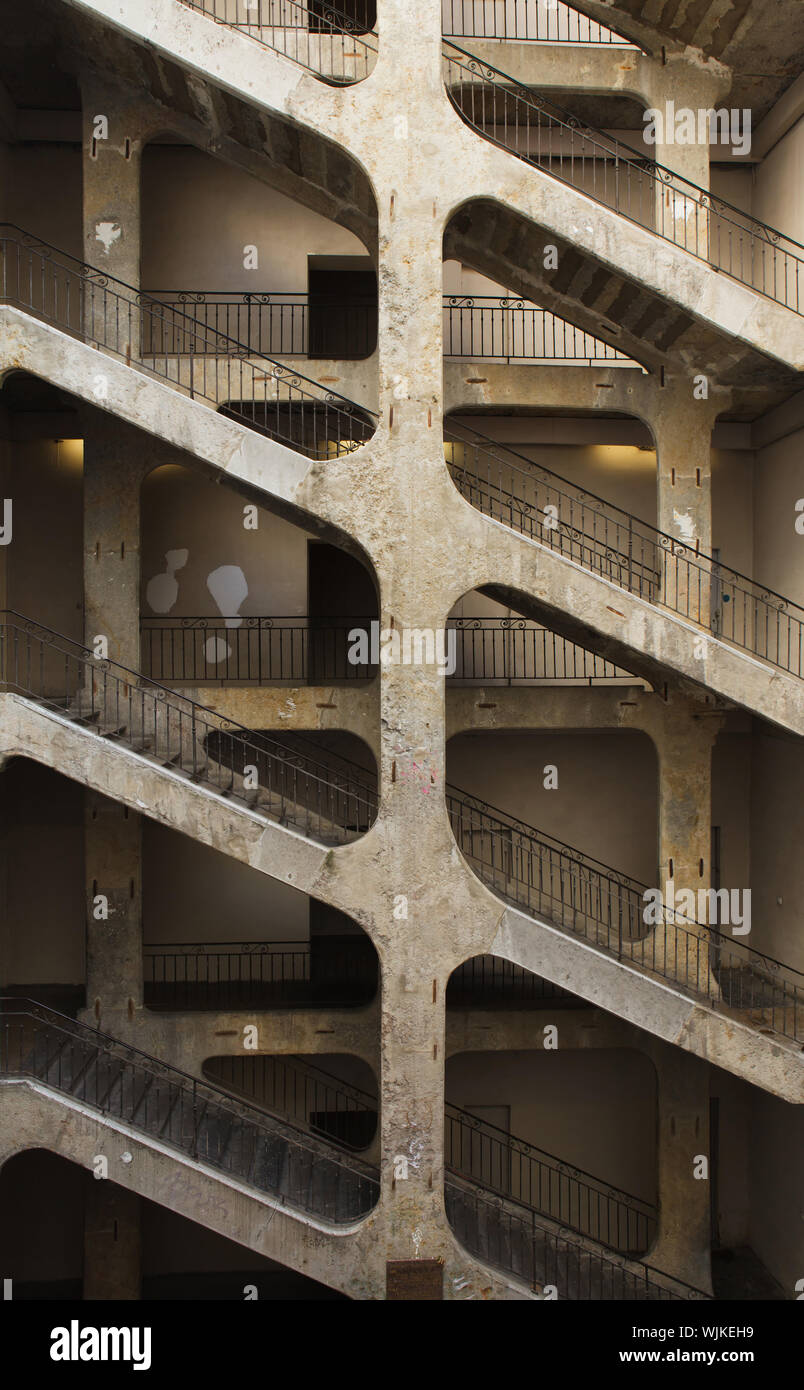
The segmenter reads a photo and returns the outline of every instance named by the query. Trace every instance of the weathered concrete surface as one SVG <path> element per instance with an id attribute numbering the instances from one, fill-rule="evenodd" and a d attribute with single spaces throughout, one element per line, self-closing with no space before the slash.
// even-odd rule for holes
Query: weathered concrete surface
<path id="1" fill-rule="evenodd" d="M 427 429 L 412 416 L 412 401 L 397 401 L 395 377 L 409 383 L 407 372 L 392 373 L 389 391 L 395 426 L 345 458 L 318 465 L 178 394 L 175 390 L 10 308 L 0 309 L 0 326 L 7 334 L 0 370 L 16 367 L 30 371 L 95 404 L 93 388 L 100 358 L 109 383 L 107 409 L 221 470 L 228 477 L 298 509 L 297 515 L 315 518 L 354 538 L 364 549 L 389 594 L 388 579 L 396 563 L 394 516 L 409 515 L 426 477 L 430 506 L 425 519 L 435 534 L 428 540 L 424 516 L 417 518 L 418 542 L 428 567 L 428 613 L 412 611 L 408 627 L 440 627 L 455 601 L 471 588 L 499 584 L 503 574 L 511 590 L 532 598 L 549 626 L 571 637 L 580 628 L 579 641 L 633 670 L 633 651 L 646 656 L 656 672 L 668 669 L 797 733 L 804 731 L 802 682 L 711 636 L 701 648 L 701 629 L 667 610 L 660 609 L 476 511 L 455 492 L 443 462 L 443 452 L 434 427 L 434 404 L 440 398 L 440 360 L 432 349 L 440 340 L 441 295 L 439 278 L 430 278 L 428 297 L 431 327 L 432 383 L 426 407 Z M 429 563 L 434 547 L 442 548 L 445 531 L 467 559 L 459 584 L 445 572 L 437 577 Z M 397 456 L 403 414 L 417 463 L 414 484 L 399 472 Z M 410 351 L 422 358 L 419 343 Z M 585 615 L 579 626 L 573 614 Z"/>
<path id="2" fill-rule="evenodd" d="M 637 1026 L 751 1082 L 794 1104 L 804 1103 L 804 1061 L 799 1045 L 783 1038 L 766 1036 L 739 1019 L 707 1008 L 705 1004 L 684 997 L 661 979 L 655 980 L 625 962 L 598 951 L 581 937 L 570 937 L 553 926 L 508 907 L 503 914 L 490 953 L 511 960 Z"/>
<path id="3" fill-rule="evenodd" d="M 443 93 L 439 6 L 431 0 L 383 0 L 380 59 L 369 80 L 347 91 L 328 90 L 290 64 L 170 0 L 100 0 L 79 7 L 107 19 L 189 70 L 202 104 L 211 83 L 347 151 L 371 180 L 377 209 L 379 309 L 378 400 L 382 424 L 370 445 L 321 468 L 235 425 L 156 381 L 8 309 L 0 320 L 9 345 L 2 369 L 20 365 L 89 401 L 94 373 L 109 377 L 109 411 L 195 455 L 225 475 L 352 537 L 374 564 L 381 589 L 383 625 L 439 628 L 458 597 L 479 585 L 505 585 L 557 615 L 586 624 L 600 642 L 637 654 L 795 729 L 804 727 L 800 687 L 722 643 L 711 642 L 704 664 L 693 657 L 699 629 L 664 614 L 486 519 L 458 498 L 444 466 L 441 425 L 443 398 L 441 346 L 443 235 L 452 215 L 469 200 L 501 209 L 490 221 L 494 263 L 523 273 L 542 248 L 541 227 L 563 248 L 573 238 L 587 264 L 644 289 L 649 302 L 691 321 L 676 362 L 729 380 L 759 372 L 776 381 L 804 362 L 804 328 L 792 315 L 613 214 L 486 143 L 464 126 Z M 336 1239 L 277 1212 L 270 1221 L 247 1194 L 221 1197 L 221 1184 L 167 1154 L 134 1155 L 144 1194 L 188 1213 L 279 1260 L 360 1297 L 382 1298 L 381 1261 L 412 1256 L 418 1231 L 422 1256 L 445 1256 L 448 1297 L 471 1297 L 459 1277 L 473 1263 L 456 1251 L 442 1204 L 445 989 L 451 970 L 469 956 L 492 951 L 548 977 L 652 1034 L 800 1103 L 800 1054 L 531 918 L 507 909 L 470 873 L 451 836 L 443 803 L 445 699 L 443 678 L 432 665 L 385 669 L 379 685 L 380 818 L 361 841 L 330 853 L 187 782 L 13 697 L 2 696 L 4 753 L 37 758 L 94 789 L 352 914 L 374 940 L 384 973 L 379 1026 L 382 1197 L 379 1209 L 350 1239 Z M 97 1144 L 99 1120 L 83 1116 L 65 1125 L 65 1103 L 39 1098 L 34 1115 L 10 1115 L 14 1143 L 42 1142 L 86 1163 L 86 1145 Z M 503 1285 L 471 1272 L 470 1284 L 481 1296 L 506 1297 Z M 685 1153 L 668 1150 L 667 1166 L 680 1180 Z M 408 1158 L 409 1180 L 394 1181 L 395 1157 Z M 407 918 L 394 914 L 398 896 L 407 899 Z M 477 251 L 479 220 L 465 233 Z"/>
<path id="4" fill-rule="evenodd" d="M 285 1266 L 360 1300 L 384 1299 L 385 1261 L 381 1214 L 375 1211 L 357 1225 L 338 1227 L 291 1213 L 279 1203 L 196 1162 L 137 1131 L 34 1082 L 0 1082 L 3 1099 L 4 1127 L 0 1147 L 0 1164 L 28 1148 L 46 1148 L 91 1171 L 95 1154 L 107 1156 L 110 1176 L 122 1188 L 165 1207 Z M 493 1300 L 529 1300 L 532 1292 L 472 1259 L 457 1244 L 443 1218 L 438 1249 L 429 1244 L 426 1257 L 444 1259 L 444 1298 L 460 1301 L 480 1297 Z M 123 1153 L 131 1154 L 131 1162 L 121 1162 Z"/>
<path id="5" fill-rule="evenodd" d="M 404 90 L 409 131 L 428 131 L 418 179 L 443 229 L 452 213 L 471 199 L 495 201 L 561 243 L 569 227 L 575 250 L 598 266 L 609 266 L 662 300 L 671 302 L 701 326 L 701 336 L 688 339 L 687 365 L 698 370 L 716 369 L 720 351 L 720 371 L 735 357 L 734 339 L 797 370 L 804 369 L 804 323 L 799 317 L 589 199 L 584 195 L 505 153 L 467 129 L 448 102 L 441 80 L 440 12 L 422 1 L 402 15 L 392 4 L 383 15 L 377 67 L 368 79 L 349 88 L 329 90 L 285 58 L 171 0 L 138 0 L 122 9 L 116 0 L 71 0 L 76 7 L 105 20 L 141 43 L 152 44 L 174 61 L 259 108 L 274 111 L 296 124 L 309 126 L 351 154 L 370 174 L 380 206 L 386 195 L 380 191 L 395 175 L 383 152 L 401 138 L 393 132 L 407 65 L 412 80 Z M 410 170 L 404 184 L 413 189 Z"/>

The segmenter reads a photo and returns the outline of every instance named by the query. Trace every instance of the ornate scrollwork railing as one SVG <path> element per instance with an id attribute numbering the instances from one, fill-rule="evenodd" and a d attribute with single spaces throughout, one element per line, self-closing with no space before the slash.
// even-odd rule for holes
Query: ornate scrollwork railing
<path id="1" fill-rule="evenodd" d="M 112 660 L 97 661 L 87 647 L 19 615 L 6 611 L 0 624 L 0 682 L 5 691 L 19 694 L 59 711 L 96 732 L 108 735 L 142 755 L 238 802 L 266 819 L 292 825 L 303 834 L 327 844 L 350 842 L 371 825 L 377 809 L 369 778 L 338 772 L 336 755 L 324 758 L 312 742 L 296 737 L 291 747 L 269 734 L 257 733 Z M 246 768 L 256 769 L 256 785 L 245 777 Z"/>
<path id="2" fill-rule="evenodd" d="M 460 117 L 483 137 L 550 175 L 581 190 L 584 194 L 798 314 L 804 313 L 804 246 L 665 167 L 648 161 L 633 147 L 582 122 L 551 99 L 540 96 L 505 73 L 451 43 L 443 41 L 443 73 L 448 96 Z"/>
<path id="3" fill-rule="evenodd" d="M 804 608 L 582 488 L 560 477 L 507 445 L 492 440 L 464 424 L 450 423 L 445 430 L 446 461 L 454 483 L 466 500 L 486 514 L 639 597 L 697 623 L 718 638 L 764 660 L 798 678 L 804 678 Z"/>
<path id="4" fill-rule="evenodd" d="M 200 323 L 180 306 L 165 304 L 108 275 L 98 273 L 84 263 L 9 224 L 0 224 L 0 299 L 159 377 L 189 396 L 215 406 L 234 419 L 320 461 L 352 451 L 371 437 L 377 420 L 373 413 L 265 354 L 258 357 L 247 345 Z"/>
<path id="5" fill-rule="evenodd" d="M 442 31 L 445 36 L 462 40 L 471 39 L 513 40 L 520 42 L 569 44 L 598 47 L 639 48 L 636 44 L 559 0 L 486 0 L 442 0 Z"/>
<path id="6" fill-rule="evenodd" d="M 791 1039 L 804 1037 L 804 974 L 726 935 L 713 923 L 699 922 L 665 903 L 656 922 L 645 911 L 655 890 L 469 794 L 447 786 L 447 809 L 456 842 L 475 873 L 498 895 L 530 915 L 541 917 L 564 930 L 579 935 L 603 951 L 670 982 L 687 994 L 701 998 L 717 1010 L 734 1011 Z"/>
<path id="7" fill-rule="evenodd" d="M 376 0 L 345 0 L 343 9 L 324 0 L 181 0 L 187 6 L 240 33 L 296 63 L 329 85 L 344 86 L 364 79 L 374 66 L 377 57 Z"/>

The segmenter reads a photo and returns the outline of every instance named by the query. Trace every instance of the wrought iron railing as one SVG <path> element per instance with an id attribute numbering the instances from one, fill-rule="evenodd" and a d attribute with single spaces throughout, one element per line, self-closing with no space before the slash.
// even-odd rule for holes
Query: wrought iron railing
<path id="1" fill-rule="evenodd" d="M 338 1223 L 352 1222 L 371 1210 L 380 1195 L 376 1170 L 289 1122 L 272 1119 L 263 1111 L 122 1042 L 31 1002 L 13 998 L 0 1000 L 0 1076 L 8 1080 L 30 1078 L 105 1115 L 124 1122 L 140 1133 L 236 1180 L 282 1200 L 290 1207 Z"/>
<path id="2" fill-rule="evenodd" d="M 145 944 L 143 953 L 145 1006 L 152 1009 L 183 1011 L 291 1007 L 354 1007 L 368 1004 L 375 996 L 378 983 L 377 955 L 369 939 L 356 936 L 346 941 L 322 936 L 310 942 L 274 941 L 268 942 L 186 943 Z"/>
<path id="3" fill-rule="evenodd" d="M 366 77 L 373 67 L 377 57 L 377 37 L 373 30 L 376 24 L 376 0 L 341 0 L 340 5 L 332 5 L 326 0 L 181 0 L 188 6 L 245 35 L 298 64 L 331 85 L 349 85 Z"/>
<path id="4" fill-rule="evenodd" d="M 450 37 L 524 41 L 540 43 L 569 43 L 578 45 L 634 48 L 635 44 L 560 0 L 442 0 L 442 33 Z"/>
<path id="5" fill-rule="evenodd" d="M 374 353 L 377 341 L 377 301 L 350 300 L 318 302 L 305 292 L 271 291 L 153 290 L 145 297 L 179 312 L 147 320 L 142 355 L 199 355 L 217 353 L 218 336 L 234 339 L 256 355 L 362 360 Z M 590 365 L 600 363 L 639 366 L 628 355 L 556 315 L 525 300 L 510 296 L 444 295 L 443 300 L 444 357 L 488 360 L 506 363 L 536 361 L 569 362 Z"/>
<path id="6" fill-rule="evenodd" d="M 292 747 L 266 734 L 258 734 L 109 659 L 97 659 L 91 650 L 17 614 L 5 612 L 0 623 L 0 684 L 6 692 L 17 693 L 58 711 L 96 732 L 243 804 L 265 818 L 289 825 L 325 844 L 347 843 L 369 827 L 376 813 L 376 793 L 370 793 L 367 780 L 344 770 L 343 760 L 317 758 L 310 745 L 296 735 Z"/>
<path id="7" fill-rule="evenodd" d="M 553 1006 L 579 1006 L 577 996 L 546 979 L 504 958 L 492 955 L 473 956 L 462 963 L 451 973 L 446 990 L 446 1008 L 543 1008 L 546 1002 Z"/>
<path id="8" fill-rule="evenodd" d="M 532 684 L 544 682 L 581 682 L 588 684 L 613 680 L 634 682 L 641 679 L 595 653 L 529 620 L 517 617 L 483 618 L 465 616 L 448 620 L 448 631 L 455 631 L 455 672 L 446 678 L 453 684 Z"/>
<path id="9" fill-rule="evenodd" d="M 450 1173 L 466 1178 L 521 1205 L 532 1208 L 564 1228 L 584 1235 L 609 1248 L 638 1256 L 647 1252 L 656 1234 L 658 1214 L 657 1206 L 612 1186 L 521 1139 L 449 1103 L 445 1106 L 445 1163 Z"/>
<path id="10" fill-rule="evenodd" d="M 352 644 L 348 635 L 356 629 L 369 632 L 372 618 L 338 619 L 249 615 L 244 617 L 140 617 L 141 660 L 145 674 L 154 679 L 169 682 L 270 684 L 286 682 L 295 685 L 370 680 L 378 673 L 376 665 L 360 664 L 348 659 Z"/>
<path id="11" fill-rule="evenodd" d="M 252 362 L 253 351 L 240 342 L 199 325 L 174 305 L 163 304 L 9 224 L 0 224 L 0 299 L 155 376 L 193 398 L 223 409 L 232 418 L 320 461 L 350 452 L 372 437 L 377 419 L 372 413 L 265 355 Z M 165 341 L 174 342 L 184 333 L 189 351 L 182 355 L 158 345 Z"/>
<path id="12" fill-rule="evenodd" d="M 312 684 L 373 679 L 378 666 L 350 660 L 351 632 L 370 631 L 371 618 L 322 619 L 251 616 L 243 617 L 140 617 L 141 660 L 145 676 L 158 681 L 206 684 Z M 524 618 L 449 618 L 447 632 L 454 632 L 455 671 L 447 671 L 447 680 L 454 684 L 505 683 L 633 681 L 637 678 L 596 654 Z"/>
<path id="13" fill-rule="evenodd" d="M 804 246 L 763 223 L 608 134 L 589 127 L 551 99 L 536 92 L 446 40 L 443 45 L 444 78 L 450 101 L 464 121 L 488 140 L 552 176 L 579 189 L 582 193 L 799 314 L 804 312 Z"/>
<path id="14" fill-rule="evenodd" d="M 554 1288 L 559 1299 L 573 1301 L 686 1301 L 707 1298 L 702 1292 L 655 1269 L 609 1250 L 591 1247 L 582 1237 L 555 1231 L 538 1212 L 512 1202 L 463 1179 L 451 1177 L 445 1181 L 445 1202 L 447 1217 L 457 1238 L 469 1251 L 483 1261 L 518 1278 L 534 1289 Z"/>
<path id="15" fill-rule="evenodd" d="M 249 351 L 260 356 L 291 356 L 356 360 L 368 358 L 377 347 L 377 300 L 320 301 L 304 292 L 279 291 L 251 292 L 150 290 L 147 297 L 180 311 L 181 317 L 156 320 L 150 325 L 154 336 L 148 347 L 160 355 L 214 352 L 216 336 L 222 334 L 247 346 Z"/>
<path id="16" fill-rule="evenodd" d="M 451 422 L 445 430 L 445 451 L 450 474 L 463 497 L 482 512 L 634 594 L 702 625 L 717 638 L 739 647 L 797 677 L 804 677 L 804 608 L 541 466 L 507 445 L 493 441 L 468 426 Z"/>
<path id="17" fill-rule="evenodd" d="M 508 364 L 531 361 L 569 362 L 587 365 L 602 363 L 639 367 L 628 355 L 563 319 L 522 299 L 511 297 L 453 295 L 444 297 L 444 356 L 448 358 L 476 358 Z"/>
<path id="18" fill-rule="evenodd" d="M 648 886 L 466 793 L 448 785 L 446 803 L 452 829 L 461 852 L 482 881 L 498 895 L 530 915 L 543 918 L 635 968 L 667 980 L 684 993 L 705 1000 L 713 1008 L 747 1015 L 750 1021 L 796 1040 L 804 1035 L 804 974 L 731 938 L 712 925 L 696 922 L 667 904 L 657 911 L 660 920 L 655 924 L 645 909 L 651 905 Z"/>
<path id="19" fill-rule="evenodd" d="M 376 1136 L 378 1105 L 376 1097 L 334 1076 L 320 1067 L 292 1056 L 273 1056 L 263 1054 L 251 1057 L 217 1056 L 204 1063 L 204 1074 L 217 1084 L 274 1114 L 299 1124 L 315 1133 L 353 1151 L 367 1148 Z"/>

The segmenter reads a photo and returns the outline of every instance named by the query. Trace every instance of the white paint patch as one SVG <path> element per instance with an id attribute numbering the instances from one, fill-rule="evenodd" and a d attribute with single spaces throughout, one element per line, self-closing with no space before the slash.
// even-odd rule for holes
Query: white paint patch
<path id="1" fill-rule="evenodd" d="M 187 548 L 167 551 L 165 555 L 166 572 L 152 577 L 146 588 L 146 600 L 154 613 L 165 614 L 171 611 L 178 598 L 178 582 L 175 578 L 175 572 L 185 567 L 189 556 L 189 552 Z"/>
<path id="2" fill-rule="evenodd" d="M 239 566 L 225 565 L 211 572 L 207 578 L 207 586 L 224 619 L 227 628 L 236 628 L 242 625 L 242 618 L 235 616 L 248 595 L 248 586 L 244 573 Z"/>
<path id="3" fill-rule="evenodd" d="M 673 523 L 680 537 L 685 543 L 692 544 L 695 538 L 694 531 L 694 522 L 690 513 L 681 513 L 674 508 L 673 517 Z"/>
<path id="4" fill-rule="evenodd" d="M 206 640 L 205 647 L 205 652 L 207 664 L 215 665 L 226 660 L 231 654 L 232 650 L 229 644 L 223 639 L 216 637 L 211 637 Z"/>
<path id="5" fill-rule="evenodd" d="M 106 221 L 95 224 L 95 240 L 100 243 L 103 248 L 105 254 L 109 254 L 111 247 L 122 237 L 122 229 L 119 223 Z"/>
<path id="6" fill-rule="evenodd" d="M 207 586 L 224 620 L 226 628 L 239 628 L 242 624 L 242 618 L 236 615 L 238 610 L 248 595 L 248 585 L 244 574 L 240 566 L 226 565 L 212 571 L 207 578 Z M 209 665 L 215 665 L 227 659 L 231 654 L 232 649 L 225 640 L 217 637 L 210 637 L 205 644 L 206 660 Z"/>

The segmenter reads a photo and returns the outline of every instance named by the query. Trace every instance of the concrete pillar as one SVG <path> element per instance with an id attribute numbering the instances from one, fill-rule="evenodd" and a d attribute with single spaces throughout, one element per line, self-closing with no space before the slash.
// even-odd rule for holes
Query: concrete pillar
<path id="1" fill-rule="evenodd" d="M 708 629 L 712 610 L 713 577 L 710 563 L 712 527 L 711 504 L 711 440 L 715 416 L 722 407 L 719 399 L 709 399 L 709 384 L 703 374 L 698 378 L 680 379 L 668 385 L 653 424 L 657 453 L 657 526 L 673 542 L 659 548 L 660 598 L 673 611 Z"/>
<path id="2" fill-rule="evenodd" d="M 709 1156 L 709 1071 L 705 1062 L 680 1049 L 655 1043 L 651 1048 L 658 1079 L 658 1176 L 659 1222 L 656 1242 L 645 1258 L 646 1263 L 711 1294 L 711 1249 Z"/>
<path id="3" fill-rule="evenodd" d="M 96 415 L 87 429 L 84 460 L 84 560 L 85 643 L 91 647 L 95 636 L 107 637 L 109 658 L 137 671 L 139 667 L 140 537 L 140 493 L 143 476 L 154 460 L 144 457 L 143 437 L 120 421 Z"/>
<path id="4" fill-rule="evenodd" d="M 120 1187 L 110 1181 L 87 1175 L 84 1214 L 84 1258 L 83 1301 L 139 1301 L 141 1290 L 141 1201 L 138 1195 Z"/>
<path id="5" fill-rule="evenodd" d="M 677 705 L 666 707 L 666 717 L 656 735 L 659 759 L 659 888 L 667 895 L 671 887 L 676 901 L 683 889 L 693 892 L 697 906 L 698 890 L 711 888 L 711 779 L 712 749 L 723 718 L 717 714 L 694 714 L 682 700 Z M 706 919 L 701 923 L 697 908 L 685 918 L 683 901 L 680 910 L 656 931 L 657 957 L 679 982 L 686 982 L 697 992 L 717 997 L 719 989 L 710 967 Z"/>
<path id="6" fill-rule="evenodd" d="M 86 789 L 85 797 L 86 952 L 87 964 L 87 1006 L 84 1019 L 110 1035 L 117 1035 L 116 1017 L 129 1021 L 142 1006 L 142 927 L 141 818 L 122 805 Z"/>
<path id="7" fill-rule="evenodd" d="M 140 197 L 141 159 L 145 130 L 143 104 L 126 100 L 124 89 L 113 87 L 92 75 L 82 80 L 83 136 L 83 244 L 85 261 L 101 273 L 101 277 L 88 277 L 84 300 L 84 331 L 86 338 L 128 359 L 138 358 L 140 333 L 139 308 L 136 300 L 140 285 L 141 227 Z M 110 276 L 123 284 L 105 282 L 103 276 Z"/>

